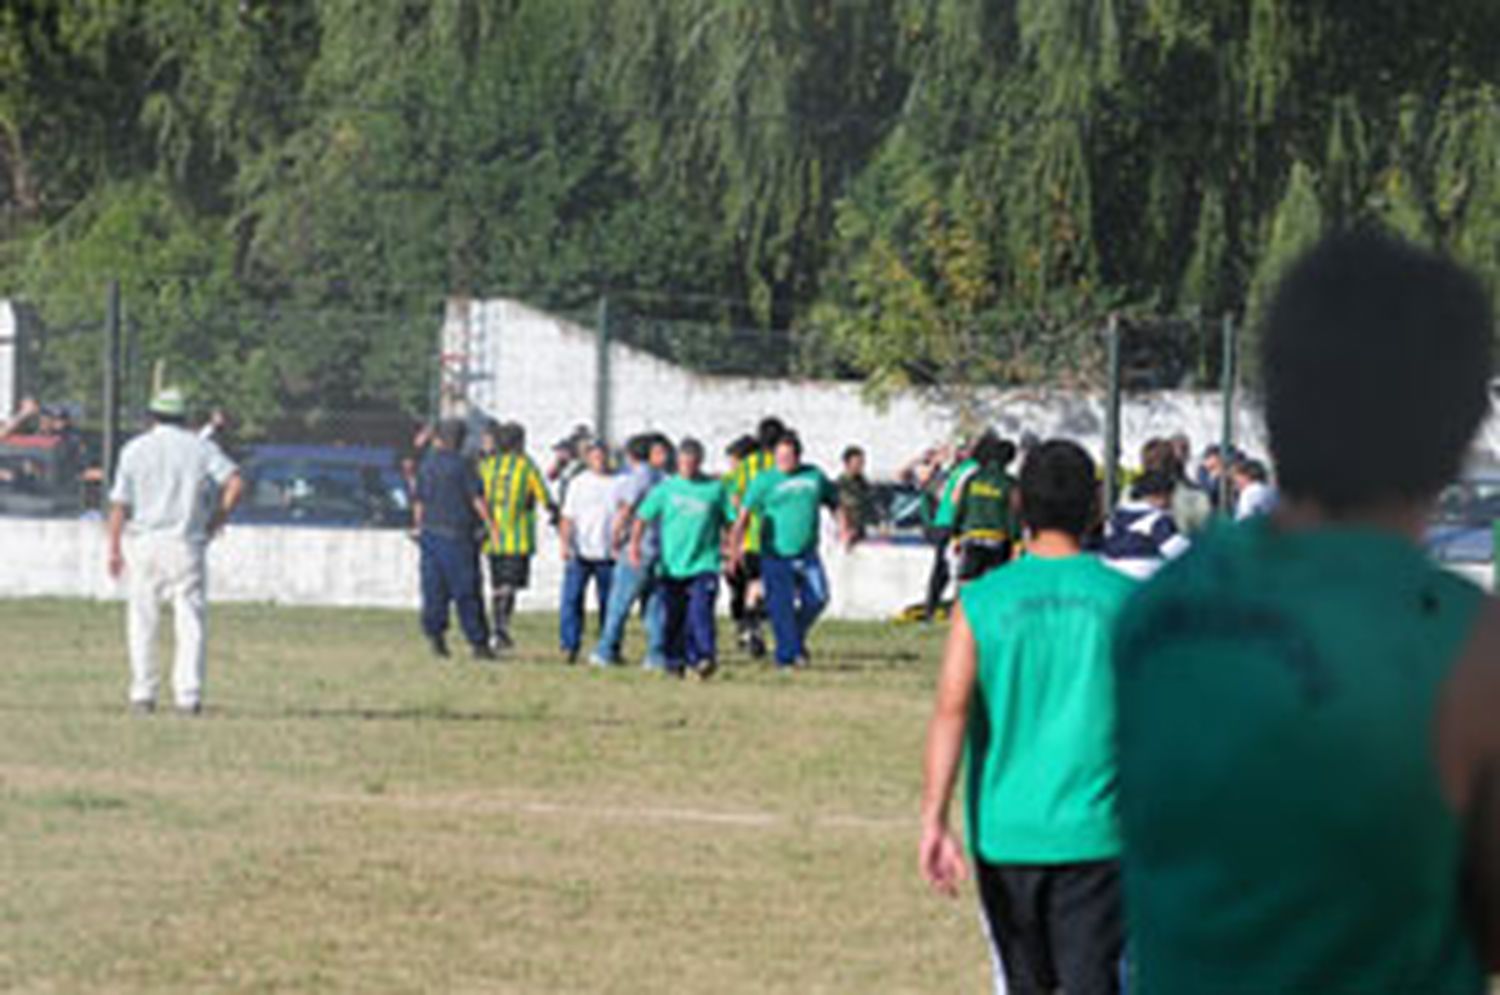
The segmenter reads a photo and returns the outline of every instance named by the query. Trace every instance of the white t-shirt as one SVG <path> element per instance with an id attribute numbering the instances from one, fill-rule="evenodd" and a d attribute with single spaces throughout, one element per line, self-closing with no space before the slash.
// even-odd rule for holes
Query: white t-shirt
<path id="1" fill-rule="evenodd" d="M 182 427 L 160 424 L 129 442 L 122 451 L 110 499 L 113 503 L 125 505 L 130 508 L 129 529 L 133 535 L 167 536 L 204 542 L 212 509 L 204 496 L 212 486 L 222 486 L 236 471 L 236 467 L 215 444 Z"/>
<path id="2" fill-rule="evenodd" d="M 574 478 L 569 485 L 562 509 L 562 516 L 572 522 L 572 545 L 574 554 L 587 560 L 613 560 L 610 538 L 611 525 L 615 510 L 614 492 L 617 481 L 613 476 L 587 471 Z"/>
<path id="3" fill-rule="evenodd" d="M 1269 514 L 1276 509 L 1278 502 L 1277 493 L 1271 485 L 1257 481 L 1249 484 L 1241 491 L 1236 504 L 1235 519 L 1241 521 L 1257 516 Z"/>

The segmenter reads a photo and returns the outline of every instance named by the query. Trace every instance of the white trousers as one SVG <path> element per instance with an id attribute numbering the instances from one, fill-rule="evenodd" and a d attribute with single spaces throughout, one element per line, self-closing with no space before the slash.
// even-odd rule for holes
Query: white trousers
<path id="1" fill-rule="evenodd" d="M 131 539 L 125 551 L 128 592 L 127 632 L 131 672 L 130 700 L 134 703 L 155 703 L 160 682 L 155 650 L 163 600 L 172 602 L 175 633 L 175 659 L 173 678 L 176 706 L 188 709 L 200 704 L 204 680 L 206 620 L 206 581 L 205 548 L 202 543 L 176 537 L 140 536 Z"/>

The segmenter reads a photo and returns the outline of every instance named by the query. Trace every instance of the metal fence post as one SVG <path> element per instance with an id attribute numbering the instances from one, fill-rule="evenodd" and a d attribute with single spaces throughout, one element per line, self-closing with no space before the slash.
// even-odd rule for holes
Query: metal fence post
<path id="1" fill-rule="evenodd" d="M 120 439 L 120 369 L 121 359 L 120 288 L 118 280 L 111 280 L 107 288 L 103 351 L 102 436 L 101 464 L 106 492 L 113 480 Z"/>
<path id="2" fill-rule="evenodd" d="M 1221 514 L 1231 514 L 1232 484 L 1230 471 L 1235 442 L 1234 409 L 1237 380 L 1237 340 L 1234 316 L 1226 312 L 1223 319 L 1223 342 L 1222 385 L 1223 415 L 1221 441 L 1221 471 L 1219 483 L 1219 507 Z"/>
<path id="3" fill-rule="evenodd" d="M 1120 488 L 1119 472 L 1120 468 L 1121 367 L 1119 318 L 1117 313 L 1110 313 L 1107 326 L 1108 382 L 1106 402 L 1106 417 L 1104 447 L 1104 490 L 1106 515 L 1113 513 L 1118 500 Z"/>
<path id="4" fill-rule="evenodd" d="M 610 326 L 609 303 L 607 295 L 601 295 L 598 305 L 596 344 L 596 386 L 594 412 L 595 436 L 608 444 L 610 437 L 611 390 L 610 349 Z"/>

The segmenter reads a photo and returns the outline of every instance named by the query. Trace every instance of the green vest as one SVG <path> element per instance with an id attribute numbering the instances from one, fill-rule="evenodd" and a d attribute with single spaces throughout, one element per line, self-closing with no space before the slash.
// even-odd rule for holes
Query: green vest
<path id="1" fill-rule="evenodd" d="M 1131 952 L 1139 995 L 1266 993 L 1474 995 L 1485 990 L 1477 957 L 1462 921 L 1460 903 L 1461 828 L 1441 793 L 1433 747 L 1435 701 L 1481 609 L 1479 590 L 1432 565 L 1412 544 L 1393 536 L 1354 529 L 1282 534 L 1263 520 L 1213 531 L 1187 557 L 1170 566 L 1131 604 L 1117 639 L 1122 823 L 1126 839 L 1125 886 Z"/>
<path id="2" fill-rule="evenodd" d="M 959 540 L 998 543 L 1013 541 L 1017 532 L 1011 501 L 1014 480 L 1001 468 L 980 466 L 964 484 L 958 497 L 955 519 L 955 530 Z"/>
<path id="3" fill-rule="evenodd" d="M 1136 584 L 1089 555 L 1060 559 L 1029 557 L 963 586 L 959 594 L 978 647 L 977 689 L 968 732 L 968 839 L 974 852 L 986 862 L 1031 864 L 1079 862 L 1117 857 L 1120 849 L 1115 802 L 1114 686 L 1111 646 L 1115 622 Z"/>

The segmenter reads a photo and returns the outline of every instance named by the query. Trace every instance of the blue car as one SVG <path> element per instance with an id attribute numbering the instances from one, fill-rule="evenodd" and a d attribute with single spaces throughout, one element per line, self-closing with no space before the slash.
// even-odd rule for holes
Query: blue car
<path id="1" fill-rule="evenodd" d="M 390 448 L 276 444 L 250 447 L 240 467 L 246 484 L 245 495 L 232 517 L 233 523 L 338 528 L 407 528 L 411 523 L 411 501 L 401 473 L 396 452 Z"/>
<path id="2" fill-rule="evenodd" d="M 1500 474 L 1469 477 L 1450 487 L 1442 495 L 1426 534 L 1426 549 L 1439 562 L 1451 564 L 1488 564 L 1494 561 L 1494 523 L 1500 519 Z"/>

